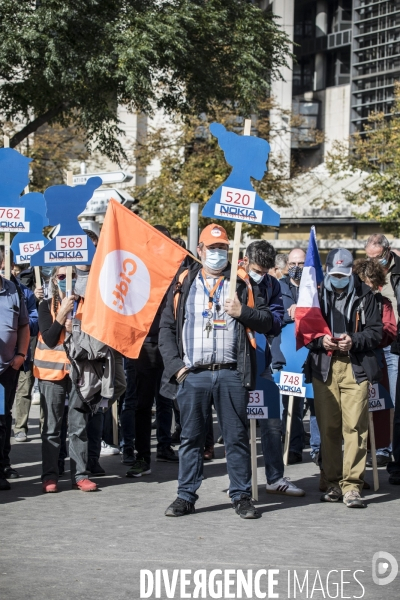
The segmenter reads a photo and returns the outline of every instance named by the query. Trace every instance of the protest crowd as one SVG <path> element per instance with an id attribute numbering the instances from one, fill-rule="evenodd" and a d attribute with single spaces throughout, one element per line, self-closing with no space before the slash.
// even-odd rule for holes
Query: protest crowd
<path id="1" fill-rule="evenodd" d="M 93 479 L 105 474 L 101 457 L 119 454 L 128 478 L 144 477 L 152 472 L 151 436 L 155 430 L 157 442 L 155 461 L 177 464 L 178 496 L 166 509 L 165 516 L 178 517 L 193 513 L 203 477 L 203 462 L 213 460 L 215 444 L 223 444 L 230 484 L 228 492 L 235 512 L 245 520 L 260 517 L 252 498 L 248 411 L 249 391 L 255 390 L 256 366 L 255 332 L 266 338 L 264 374 L 270 377 L 286 367 L 280 341 L 283 329 L 296 321 L 302 277 L 307 277 L 306 251 L 295 247 L 288 255 L 278 254 L 267 240 L 251 241 L 239 263 L 234 299 L 229 298 L 231 265 L 228 259 L 229 241 L 225 228 L 212 222 L 201 231 L 196 258 L 187 253 L 144 338 L 138 357 L 129 358 L 80 329 L 92 267 L 77 265 L 72 272 L 73 295 L 67 295 L 67 267 L 40 267 L 41 285 L 35 280 L 33 266 L 12 263 L 11 279 L 0 276 L 0 382 L 4 388 L 5 414 L 0 416 L 0 491 L 7 491 L 19 474 L 12 464 L 12 439 L 21 444 L 29 439 L 29 415 L 31 403 L 40 403 L 43 493 L 56 493 L 68 459 L 72 487 L 83 492 L 97 491 L 98 485 Z M 288 464 L 302 463 L 305 446 L 310 445 L 310 455 L 320 472 L 321 502 L 342 502 L 349 508 L 363 508 L 364 474 L 373 457 L 367 452 L 370 385 L 382 382 L 395 406 L 393 433 L 376 453 L 378 466 L 387 468 L 390 484 L 400 485 L 400 382 L 398 378 L 399 341 L 397 326 L 400 309 L 400 257 L 382 234 L 374 234 L 365 243 L 365 258 L 357 259 L 345 248 L 330 250 L 313 307 L 319 311 L 308 336 L 306 318 L 299 324 L 309 352 L 303 368 L 306 382 L 313 384 L 314 398 L 294 397 Z M 258 426 L 265 466 L 266 493 L 298 497 L 306 493 L 284 474 L 283 447 L 289 396 L 282 395 L 282 418 L 259 419 Z M 118 407 L 118 444 L 114 444 L 113 405 Z M 92 231 L 85 231 L 96 247 L 102 241 Z M 169 230 L 157 225 L 158 235 L 171 238 Z M 310 411 L 310 432 L 305 431 L 303 419 Z M 214 413 L 221 437 L 214 441 Z M 184 241 L 176 238 L 175 243 L 184 248 Z M 128 267 L 124 278 L 130 282 Z"/>

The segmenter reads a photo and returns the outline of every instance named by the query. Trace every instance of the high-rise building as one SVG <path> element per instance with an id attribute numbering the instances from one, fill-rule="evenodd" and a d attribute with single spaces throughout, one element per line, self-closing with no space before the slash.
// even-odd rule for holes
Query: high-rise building
<path id="1" fill-rule="evenodd" d="M 382 111 L 389 116 L 394 96 L 394 82 L 400 80 L 400 0 L 265 0 L 258 4 L 266 10 L 272 10 L 293 43 L 294 61 L 283 74 L 285 81 L 272 82 L 272 92 L 279 105 L 300 116 L 299 126 L 291 130 L 283 123 L 277 126 L 278 115 L 272 115 L 275 127 L 285 132 L 284 143 L 272 141 L 272 151 L 280 152 L 288 162 L 294 158 L 302 165 L 311 169 L 309 176 L 304 177 L 304 188 L 296 199 L 292 219 L 288 208 L 282 210 L 282 226 L 278 234 L 267 234 L 281 250 L 286 250 L 308 237 L 309 224 L 316 223 L 322 249 L 345 243 L 355 252 L 363 247 L 363 241 L 369 234 L 380 230 L 379 224 L 371 221 L 367 222 L 353 216 L 353 207 L 346 202 L 342 189 L 331 181 L 324 167 L 325 159 L 335 141 L 346 142 L 353 131 L 361 131 L 371 112 Z M 315 144 L 315 127 L 323 133 L 323 142 Z M 348 184 L 354 192 L 357 187 L 357 181 L 352 179 Z"/>

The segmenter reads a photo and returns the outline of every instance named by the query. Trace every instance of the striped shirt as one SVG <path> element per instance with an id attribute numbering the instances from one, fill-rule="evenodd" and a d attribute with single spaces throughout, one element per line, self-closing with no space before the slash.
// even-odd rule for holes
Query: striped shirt
<path id="1" fill-rule="evenodd" d="M 185 366 L 189 368 L 202 365 L 237 362 L 237 321 L 224 312 L 223 307 L 229 292 L 229 280 L 224 280 L 218 304 L 222 307 L 218 313 L 214 302 L 212 308 L 213 316 L 211 323 L 216 319 L 226 320 L 226 329 L 212 329 L 207 337 L 206 325 L 209 319 L 203 316 L 203 312 L 208 310 L 208 297 L 199 273 L 193 282 L 188 295 L 185 310 L 185 319 L 183 327 L 183 346 Z M 210 289 L 216 284 L 218 278 L 207 276 L 207 284 Z"/>

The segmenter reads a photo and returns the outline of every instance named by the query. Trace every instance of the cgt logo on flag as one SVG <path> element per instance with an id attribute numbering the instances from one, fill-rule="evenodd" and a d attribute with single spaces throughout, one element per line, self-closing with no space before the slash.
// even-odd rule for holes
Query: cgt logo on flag
<path id="1" fill-rule="evenodd" d="M 149 300 L 151 288 L 151 283 L 149 271 L 143 261 L 137 256 L 129 251 L 119 250 L 114 250 L 106 256 L 100 273 L 99 280 L 100 295 L 104 303 L 110 308 L 116 312 L 127 316 L 136 314 L 142 310 Z"/>
<path id="2" fill-rule="evenodd" d="M 82 327 L 83 331 L 129 358 L 137 358 L 159 308 L 167 291 L 187 252 L 173 241 L 114 200 L 110 200 L 100 238 L 89 275 L 83 308 Z"/>

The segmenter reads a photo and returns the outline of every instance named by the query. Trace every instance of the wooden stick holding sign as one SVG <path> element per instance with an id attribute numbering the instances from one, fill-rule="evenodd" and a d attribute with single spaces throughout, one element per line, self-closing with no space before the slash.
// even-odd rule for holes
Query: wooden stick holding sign
<path id="1" fill-rule="evenodd" d="M 66 268 L 66 294 L 69 298 L 72 294 L 72 271 L 73 267 L 69 264 Z M 72 186 L 73 184 L 73 172 L 71 171 L 67 171 L 67 185 Z M 72 318 L 72 313 L 69 313 L 68 318 Z"/>
<path id="2" fill-rule="evenodd" d="M 11 243 L 10 232 L 4 232 L 4 258 L 5 278 L 10 280 L 11 272 L 11 262 L 10 247 Z M 8 136 L 4 135 L 4 148 L 10 148 L 9 140 Z"/>
<path id="3" fill-rule="evenodd" d="M 229 298 L 233 300 L 235 296 L 236 290 L 236 286 L 238 266 L 240 247 L 242 227 L 242 221 L 236 221 L 232 256 L 230 284 L 229 291 Z M 251 135 L 251 120 L 246 118 L 245 122 L 243 135 Z"/>
<path id="4" fill-rule="evenodd" d="M 241 239 L 242 227 L 242 222 L 236 221 L 231 265 L 231 271 L 229 291 L 228 297 L 233 300 L 235 296 L 236 290 L 237 274 Z M 252 495 L 255 500 L 258 500 L 257 462 L 256 435 L 256 421 L 253 419 L 250 420 L 250 439 L 251 457 L 252 479 Z M 243 135 L 251 135 L 251 120 L 246 118 L 245 122 Z"/>
<path id="5" fill-rule="evenodd" d="M 287 466 L 288 464 L 289 451 L 290 443 L 291 431 L 293 411 L 294 400 L 294 396 L 290 395 L 289 397 L 287 414 L 286 427 L 284 447 L 284 456 L 283 454 L 284 465 Z"/>
<path id="6" fill-rule="evenodd" d="M 223 150 L 226 161 L 232 168 L 228 177 L 215 191 L 202 210 L 202 216 L 208 218 L 235 221 L 235 227 L 228 298 L 234 300 L 236 292 L 238 265 L 242 228 L 243 222 L 274 227 L 279 227 L 280 221 L 279 214 L 275 211 L 259 196 L 254 188 L 252 179 L 261 180 L 264 176 L 266 170 L 270 147 L 266 140 L 251 135 L 251 119 L 246 119 L 244 125 L 244 131 L 242 136 L 226 129 L 221 123 L 210 123 L 210 133 L 218 139 L 218 145 Z M 255 423 L 250 423 L 251 437 L 252 490 L 254 498 L 257 499 L 256 438 Z"/>
<path id="7" fill-rule="evenodd" d="M 377 491 L 379 488 L 379 479 L 377 463 L 376 454 L 376 448 L 374 427 L 373 416 L 373 412 L 369 410 L 368 416 L 369 414 L 369 425 L 370 445 L 373 473 L 374 491 Z"/>
<path id="8" fill-rule="evenodd" d="M 254 500 L 258 501 L 258 489 L 257 466 L 257 452 L 256 429 L 256 419 L 250 419 L 250 438 L 251 460 L 252 482 L 252 496 Z"/>
<path id="9" fill-rule="evenodd" d="M 34 267 L 35 278 L 35 282 L 36 288 L 41 286 L 42 285 L 40 271 L 40 267 Z"/>

